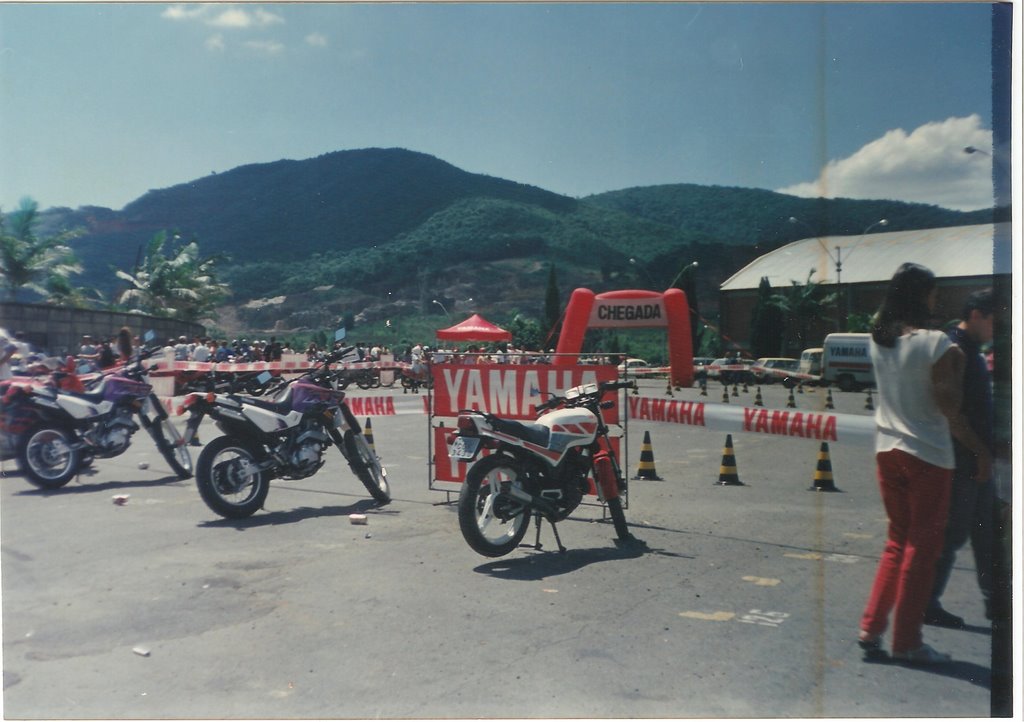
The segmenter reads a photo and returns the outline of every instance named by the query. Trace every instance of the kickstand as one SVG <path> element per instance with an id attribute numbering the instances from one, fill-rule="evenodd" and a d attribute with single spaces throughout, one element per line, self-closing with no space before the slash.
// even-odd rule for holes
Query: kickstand
<path id="1" fill-rule="evenodd" d="M 540 537 L 542 522 L 542 515 L 539 513 L 534 513 L 536 530 L 535 543 L 532 547 L 538 551 L 542 550 L 542 545 L 540 541 Z M 559 549 L 559 553 L 567 553 L 567 548 L 563 546 L 556 525 L 554 521 L 549 520 Z"/>

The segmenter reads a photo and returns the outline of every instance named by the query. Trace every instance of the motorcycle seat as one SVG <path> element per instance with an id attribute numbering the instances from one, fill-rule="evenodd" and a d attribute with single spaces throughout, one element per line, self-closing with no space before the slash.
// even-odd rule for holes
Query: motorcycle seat
<path id="1" fill-rule="evenodd" d="M 243 396 L 244 403 L 252 405 L 282 416 L 289 414 L 292 410 L 291 397 L 291 387 L 289 387 L 283 397 L 276 399 L 267 399 L 256 397 Z"/>
<path id="2" fill-rule="evenodd" d="M 495 418 L 492 422 L 493 428 L 501 433 L 507 434 L 539 446 L 547 448 L 550 438 L 550 428 L 540 424 L 526 423 L 505 419 Z"/>

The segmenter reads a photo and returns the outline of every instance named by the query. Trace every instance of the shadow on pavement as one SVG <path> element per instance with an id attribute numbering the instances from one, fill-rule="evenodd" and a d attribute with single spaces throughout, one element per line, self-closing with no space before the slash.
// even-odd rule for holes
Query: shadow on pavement
<path id="1" fill-rule="evenodd" d="M 365 513 L 377 510 L 385 514 L 398 514 L 399 512 L 386 509 L 373 499 L 362 499 L 350 505 L 343 506 L 311 507 L 300 507 L 285 511 L 275 511 L 266 513 L 258 512 L 251 517 L 243 519 L 219 519 L 200 523 L 196 526 L 208 528 L 233 528 L 239 531 L 273 525 L 297 523 L 307 519 L 338 516 L 347 516 L 354 513 Z"/>
<path id="2" fill-rule="evenodd" d="M 951 663 L 927 666 L 910 664 L 894 660 L 892 664 L 898 665 L 909 670 L 938 675 L 953 679 L 962 680 L 984 689 L 991 690 L 991 670 L 980 665 L 964 661 L 958 661 L 954 659 Z"/>
<path id="3" fill-rule="evenodd" d="M 85 479 L 79 481 L 72 479 L 67 485 L 54 489 L 44 489 L 33 487 L 14 493 L 18 496 L 44 496 L 66 494 L 72 494 L 95 493 L 116 490 L 162 486 L 172 483 L 179 482 L 191 483 L 191 479 L 182 480 L 175 475 L 168 475 L 157 479 L 124 481 L 109 481 L 92 483 Z"/>
<path id="4" fill-rule="evenodd" d="M 610 539 L 608 547 L 584 549 L 570 549 L 562 553 L 553 548 L 537 551 L 528 546 L 524 547 L 528 552 L 528 556 L 520 556 L 493 561 L 474 568 L 477 573 L 486 574 L 499 578 L 522 581 L 535 581 L 576 571 L 591 564 L 626 559 L 635 559 L 648 554 L 685 558 L 693 558 L 671 552 L 651 548 L 641 541 L 613 545 Z"/>

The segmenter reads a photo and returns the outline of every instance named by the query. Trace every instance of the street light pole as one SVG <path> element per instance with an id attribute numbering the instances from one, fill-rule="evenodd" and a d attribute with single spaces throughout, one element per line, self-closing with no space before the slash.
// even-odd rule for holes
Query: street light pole
<path id="1" fill-rule="evenodd" d="M 842 248 L 837 244 L 835 248 L 836 252 L 834 256 L 820 237 L 815 235 L 817 241 L 835 265 L 837 294 L 839 303 L 840 317 L 837 321 L 840 331 L 846 331 L 849 312 L 849 302 L 848 295 L 844 294 L 841 280 L 842 266 Z M 882 218 L 866 227 L 854 243 L 848 248 L 847 261 L 852 253 L 859 245 L 867 234 L 876 227 L 889 225 L 888 219 Z M 788 220 L 792 224 L 801 224 L 813 232 L 810 226 L 796 217 L 791 216 Z"/>
<path id="2" fill-rule="evenodd" d="M 699 266 L 699 262 L 695 261 L 687 265 L 682 268 L 677 275 L 673 279 L 668 286 L 668 288 L 673 288 L 676 284 L 686 272 L 693 268 L 697 268 Z"/>
<path id="3" fill-rule="evenodd" d="M 447 310 L 445 306 L 437 299 L 433 299 L 431 303 L 438 305 L 450 320 L 450 315 Z"/>
<path id="4" fill-rule="evenodd" d="M 848 331 L 848 318 L 850 310 L 850 301 L 849 294 L 845 293 L 842 287 L 840 278 L 841 268 L 841 248 L 837 245 L 837 261 L 836 259 L 838 293 L 840 294 L 840 301 L 842 309 L 842 316 L 841 331 Z M 860 244 L 868 233 L 876 227 L 885 227 L 889 223 L 887 219 L 883 218 L 875 222 L 868 225 L 862 232 L 854 244 L 849 247 L 847 255 L 847 262 L 851 254 Z"/>

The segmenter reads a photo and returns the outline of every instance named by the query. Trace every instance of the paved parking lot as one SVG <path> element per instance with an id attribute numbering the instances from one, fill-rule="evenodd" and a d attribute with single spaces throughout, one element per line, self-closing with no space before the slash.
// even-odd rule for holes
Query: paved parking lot
<path id="1" fill-rule="evenodd" d="M 0 502 L 3 600 L 4 713 L 7 718 L 874 717 L 988 717 L 991 637 L 967 553 L 961 553 L 944 601 L 970 623 L 964 632 L 926 628 L 926 641 L 954 655 L 955 663 L 935 669 L 864 663 L 855 642 L 857 624 L 884 540 L 886 520 L 875 485 L 870 447 L 832 445 L 831 461 L 838 493 L 810 492 L 820 443 L 751 435 L 733 437 L 741 486 L 717 486 L 724 436 L 703 429 L 656 423 L 630 425 L 630 475 L 634 473 L 644 430 L 650 434 L 659 481 L 632 481 L 627 515 L 649 550 L 619 550 L 598 509 L 587 506 L 559 527 L 567 554 L 556 553 L 550 529 L 543 530 L 544 552 L 522 549 L 497 561 L 478 556 L 465 545 L 446 494 L 428 489 L 426 417 L 407 415 L 373 419 L 374 441 L 389 470 L 395 501 L 376 507 L 337 454 L 310 480 L 273 483 L 265 509 L 246 521 L 223 521 L 205 507 L 191 481 L 176 481 L 144 433 L 124 456 L 95 463 L 95 471 L 50 494 L 36 490 L 5 463 Z M 864 413 L 864 394 L 834 394 L 837 413 Z M 766 405 L 783 408 L 787 391 L 777 386 L 763 388 Z M 821 390 L 796 396 L 800 408 L 823 409 Z M 349 523 L 354 511 L 369 516 L 366 527 Z M 721 388 L 713 384 L 705 401 L 720 402 Z M 665 390 L 654 381 L 644 384 L 653 395 Z M 676 393 L 676 398 L 699 398 L 694 389 Z M 751 404 L 754 390 L 732 401 Z M 123 507 L 111 502 L 119 494 L 130 495 Z M 204 441 L 218 432 L 204 424 Z"/>

